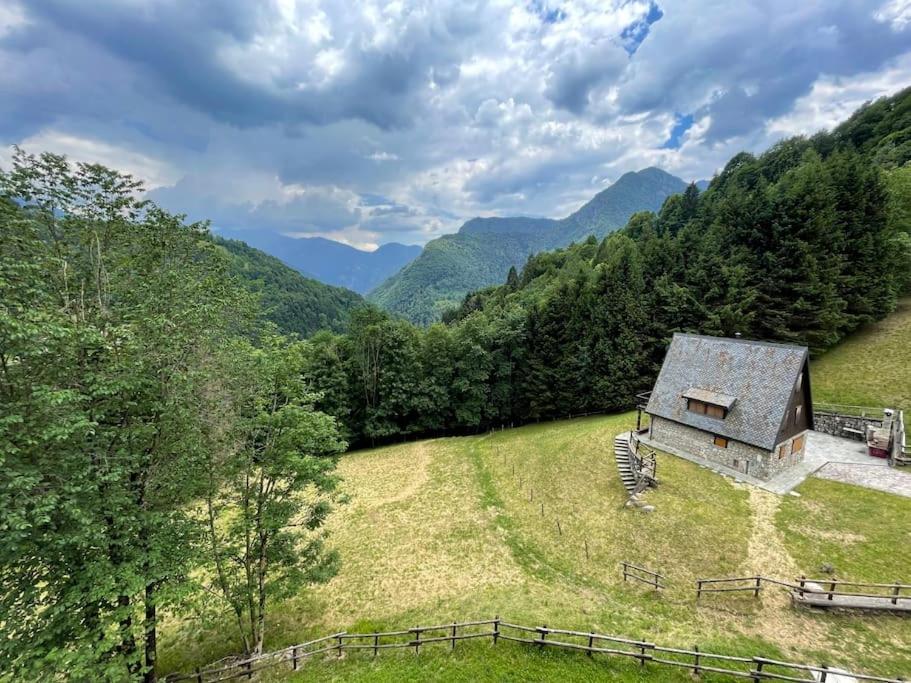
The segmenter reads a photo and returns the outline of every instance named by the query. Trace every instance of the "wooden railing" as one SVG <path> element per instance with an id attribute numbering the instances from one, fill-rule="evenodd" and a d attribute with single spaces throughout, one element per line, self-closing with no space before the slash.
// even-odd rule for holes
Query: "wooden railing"
<path id="1" fill-rule="evenodd" d="M 911 593 L 902 593 L 911 590 L 911 585 L 898 582 L 886 583 L 855 582 L 828 578 L 809 578 L 802 576 L 793 582 L 784 581 L 770 577 L 756 575 L 750 576 L 715 578 L 701 578 L 696 580 L 697 600 L 705 593 L 738 592 L 752 592 L 756 598 L 767 584 L 785 588 L 795 591 L 800 595 L 809 594 L 824 596 L 831 602 L 838 597 L 861 598 L 876 598 L 887 600 L 893 605 L 897 605 L 899 599 L 911 599 Z M 860 592 L 845 590 L 847 586 L 861 589 Z"/>
<path id="2" fill-rule="evenodd" d="M 665 588 L 663 581 L 665 577 L 662 575 L 646 568 L 623 561 L 621 564 L 624 583 L 631 579 L 644 583 L 654 587 L 656 591 Z"/>
<path id="3" fill-rule="evenodd" d="M 537 626 L 527 626 L 503 621 L 498 617 L 491 620 L 473 621 L 374 633 L 354 633 L 342 632 L 266 654 L 237 661 L 221 667 L 198 669 L 195 673 L 170 675 L 165 680 L 169 683 L 192 681 L 199 683 L 213 683 L 251 677 L 257 672 L 284 663 L 296 670 L 300 662 L 320 654 L 341 656 L 345 651 L 367 651 L 376 657 L 381 650 L 414 647 L 416 654 L 424 645 L 445 644 L 455 650 L 457 640 L 490 638 L 495 646 L 499 640 L 535 646 L 539 648 L 550 647 L 584 652 L 590 657 L 601 655 L 624 657 L 637 661 L 640 666 L 653 665 L 682 668 L 695 674 L 712 673 L 753 680 L 826 681 L 829 675 L 834 673 L 876 683 L 898 683 L 902 679 L 846 672 L 823 665 L 817 666 L 758 657 L 734 656 L 702 650 L 695 646 L 691 649 L 660 646 L 650 641 L 603 634 Z M 428 633 L 442 633 L 436 636 L 421 637 Z"/>
<path id="4" fill-rule="evenodd" d="M 906 465 L 911 464 L 911 449 L 906 442 L 906 431 L 904 421 L 904 412 L 900 410 L 896 412 L 893 422 L 892 448 L 890 456 L 890 464 L 895 465 Z"/>
<path id="5" fill-rule="evenodd" d="M 825 578 L 808 578 L 802 575 L 794 587 L 799 594 L 810 593 L 818 595 L 825 595 L 827 600 L 832 600 L 837 597 L 876 598 L 888 599 L 891 604 L 897 605 L 899 598 L 911 599 L 911 592 L 903 594 L 902 591 L 911 591 L 911 585 L 898 582 L 890 583 L 878 583 L 856 582 Z M 861 589 L 860 593 L 843 589 L 848 586 Z M 821 591 L 817 587 L 807 588 L 808 582 L 823 587 Z"/>
<path id="6" fill-rule="evenodd" d="M 630 435 L 630 463 L 634 473 L 641 477 L 643 475 L 651 480 L 650 484 L 656 482 L 656 471 L 657 463 L 656 452 L 652 449 L 642 444 L 637 434 L 633 432 Z"/>

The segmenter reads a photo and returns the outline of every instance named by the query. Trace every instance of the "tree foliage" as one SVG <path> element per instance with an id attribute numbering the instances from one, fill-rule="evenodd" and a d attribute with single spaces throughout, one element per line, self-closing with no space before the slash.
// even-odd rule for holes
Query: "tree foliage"
<path id="1" fill-rule="evenodd" d="M 299 380 L 300 349 L 292 345 L 269 379 L 290 397 L 281 408 L 261 415 L 258 402 L 266 388 L 252 376 L 272 355 L 232 340 L 252 332 L 253 302 L 230 277 L 223 251 L 212 242 L 202 224 L 184 225 L 181 220 L 138 198 L 142 187 L 130 177 L 94 164 L 72 165 L 56 154 L 32 156 L 16 150 L 12 169 L 0 177 L 0 350 L 0 600 L 0 670 L 18 680 L 123 680 L 154 680 L 160 610 L 178 607 L 194 586 L 191 571 L 206 564 L 203 526 L 192 513 L 193 504 L 210 491 L 214 440 L 208 396 L 228 395 L 233 412 L 241 417 L 230 433 L 246 454 L 263 434 L 275 442 L 266 451 L 270 481 L 281 482 L 276 491 L 330 480 L 331 458 L 316 466 L 307 459 L 316 449 L 339 449 L 332 419 L 306 409 L 308 398 L 287 388 L 289 373 Z M 283 553 L 270 567 L 296 562 L 301 571 L 320 565 L 313 546 L 290 546 L 282 533 L 274 532 L 270 552 Z M 259 498 L 269 517 L 259 528 L 268 530 L 288 504 L 273 498 Z M 251 396 L 227 393 L 218 388 L 239 381 L 258 390 Z M 215 362 L 231 349 L 231 363 Z M 312 527 L 323 512 L 316 512 L 306 521 Z"/>

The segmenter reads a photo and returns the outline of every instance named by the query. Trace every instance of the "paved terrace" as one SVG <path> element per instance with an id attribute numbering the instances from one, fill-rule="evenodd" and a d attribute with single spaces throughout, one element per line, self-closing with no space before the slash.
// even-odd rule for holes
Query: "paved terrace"
<path id="1" fill-rule="evenodd" d="M 781 495 L 788 493 L 811 475 L 905 496 L 911 498 L 911 473 L 887 466 L 886 460 L 868 456 L 864 443 L 812 431 L 808 435 L 803 461 L 767 481 L 761 480 L 733 469 L 682 451 L 674 447 L 648 439 L 646 434 L 640 436 L 641 442 L 655 449 L 678 456 L 719 473 Z"/>

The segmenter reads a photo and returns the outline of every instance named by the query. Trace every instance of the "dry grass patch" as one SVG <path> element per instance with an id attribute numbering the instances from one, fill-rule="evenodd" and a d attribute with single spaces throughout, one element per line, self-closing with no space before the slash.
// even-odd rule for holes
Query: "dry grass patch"
<path id="1" fill-rule="evenodd" d="M 338 468 L 352 500 L 334 515 L 329 525 L 332 545 L 340 551 L 343 561 L 340 573 L 326 585 L 314 589 L 327 608 L 322 617 L 327 626 L 349 623 L 368 616 L 374 620 L 408 611 L 430 613 L 436 606 L 456 600 L 467 593 L 517 582 L 522 575 L 502 541 L 489 526 L 489 514 L 480 504 L 471 461 L 459 455 L 458 440 L 442 439 L 355 453 L 345 457 Z"/>

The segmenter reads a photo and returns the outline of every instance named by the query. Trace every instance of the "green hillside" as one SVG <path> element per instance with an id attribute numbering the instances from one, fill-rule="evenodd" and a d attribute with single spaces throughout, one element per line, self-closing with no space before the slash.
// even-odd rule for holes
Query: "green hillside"
<path id="1" fill-rule="evenodd" d="M 264 318 L 275 323 L 282 332 L 298 334 L 305 337 L 324 329 L 339 331 L 346 329 L 348 318 L 352 310 L 364 304 L 363 298 L 354 292 L 340 287 L 331 286 L 303 276 L 276 258 L 237 240 L 231 240 L 214 237 L 215 242 L 224 248 L 230 259 L 230 273 L 241 280 L 247 289 L 259 294 Z"/>
<path id="2" fill-rule="evenodd" d="M 684 191 L 686 185 L 682 180 L 656 168 L 648 168 L 635 173 L 627 173 L 571 215 L 561 220 L 522 217 L 473 219 L 465 223 L 458 233 L 441 237 L 428 243 L 420 256 L 368 294 L 368 299 L 383 308 L 420 324 L 427 324 L 439 319 L 443 311 L 458 304 L 468 292 L 503 282 L 511 266 L 520 268 L 532 254 L 565 246 L 593 235 L 599 238 L 623 226 L 635 212 L 648 210 L 657 211 L 668 196 Z"/>
<path id="3" fill-rule="evenodd" d="M 861 406 L 886 407 L 898 408 L 911 412 L 911 297 L 901 300 L 896 311 L 887 318 L 864 328 L 814 362 L 812 370 L 814 401 Z"/>
<path id="4" fill-rule="evenodd" d="M 498 233 L 488 232 L 447 235 L 429 242 L 420 256 L 367 296 L 370 301 L 385 309 L 401 315 L 418 324 L 428 324 L 441 318 L 443 312 L 460 304 L 466 293 L 488 284 L 501 282 L 512 266 L 520 265 L 533 254 L 548 248 L 549 243 L 547 234 L 525 233 Z"/>
<path id="5" fill-rule="evenodd" d="M 480 436 L 438 439 L 350 453 L 338 465 L 351 501 L 330 518 L 330 542 L 342 555 L 341 571 L 330 582 L 275 606 L 267 648 L 276 648 L 341 630 L 382 630 L 501 616 L 509 621 L 645 638 L 662 644 L 783 657 L 889 675 L 907 673 L 911 655 L 911 621 L 901 617 L 819 613 L 792 608 L 786 592 L 770 589 L 759 599 L 722 594 L 695 602 L 694 578 L 761 573 L 786 578 L 815 573 L 837 553 L 837 572 L 843 578 L 892 581 L 907 570 L 905 557 L 893 550 L 903 544 L 911 500 L 824 480 L 810 480 L 798 489 L 801 497 L 781 497 L 734 482 L 673 456 L 658 456 L 659 487 L 645 496 L 656 509 L 651 515 L 622 508 L 626 496 L 618 478 L 611 451 L 613 436 L 635 424 L 634 413 L 531 425 Z M 637 667 L 616 659 L 540 653 L 502 642 L 493 649 L 486 643 L 459 645 L 453 654 L 445 644 L 410 652 L 382 652 L 374 661 L 369 652 L 307 665 L 296 680 L 526 680 L 543 678 L 641 680 Z M 227 615 L 201 631 L 172 623 L 163 648 L 164 671 L 188 670 L 239 650 Z M 625 559 L 666 574 L 669 588 L 659 596 L 641 585 L 623 583 L 619 563 Z M 863 553 L 842 554 L 833 534 L 863 546 Z M 689 680 L 688 672 L 658 674 L 657 680 Z M 648 665 L 649 680 L 659 668 Z"/>

